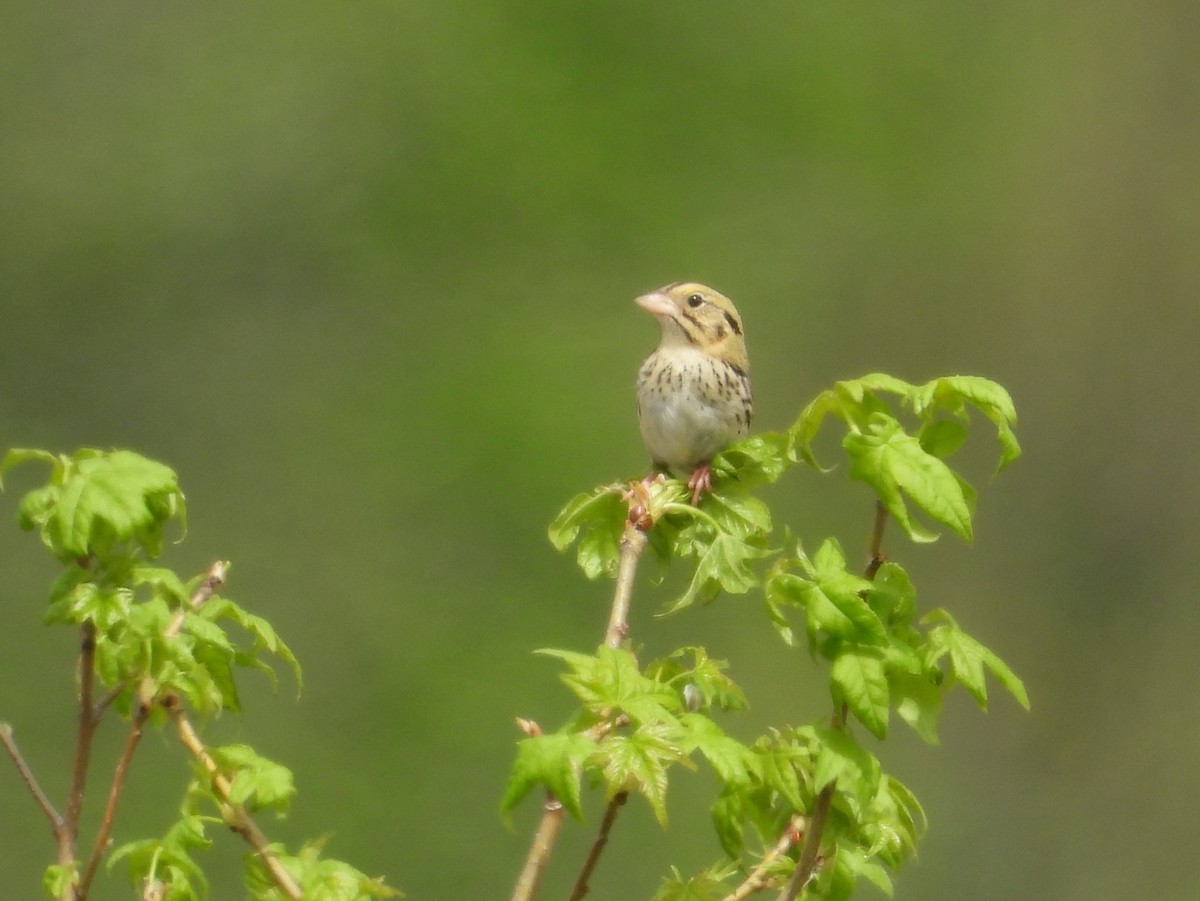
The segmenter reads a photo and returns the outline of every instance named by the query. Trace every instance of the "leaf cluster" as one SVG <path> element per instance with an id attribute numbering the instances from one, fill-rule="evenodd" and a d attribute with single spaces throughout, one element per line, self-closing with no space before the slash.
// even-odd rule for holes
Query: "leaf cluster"
<path id="1" fill-rule="evenodd" d="M 935 744 L 943 697 L 959 684 L 986 710 L 989 675 L 1027 708 L 1025 688 L 1009 667 L 940 608 L 921 614 L 915 588 L 905 569 L 873 546 L 867 571 L 853 572 L 836 537 L 824 540 L 815 552 L 772 546 L 773 513 L 752 491 L 802 463 L 822 472 L 814 446 L 826 423 L 840 419 L 849 477 L 871 488 L 878 504 L 877 536 L 890 518 L 915 542 L 935 540 L 939 528 L 971 541 L 977 492 L 947 461 L 963 446 L 974 409 L 996 428 L 999 472 L 1019 456 L 1013 403 L 1002 386 L 981 378 L 954 375 L 917 386 L 880 373 L 838 383 L 816 397 L 785 432 L 750 436 L 713 460 L 714 493 L 693 507 L 680 480 L 605 486 L 574 498 L 550 526 L 549 538 L 560 551 L 575 546 L 577 561 L 588 579 L 616 574 L 627 524 L 648 528 L 649 543 L 667 563 L 687 564 L 691 579 L 663 611 L 672 614 L 715 597 L 761 590 L 768 621 L 788 646 L 805 647 L 826 673 L 833 714 L 803 726 L 779 726 L 749 741 L 732 736 L 714 720 L 714 710 L 737 710 L 746 700 L 720 663 L 718 684 L 704 678 L 713 663 L 704 649 L 694 646 L 640 668 L 630 650 L 602 648 L 595 654 L 543 650 L 567 666 L 563 679 L 580 704 L 578 714 L 557 732 L 522 740 L 502 807 L 507 811 L 538 785 L 547 789 L 578 819 L 585 785 L 601 785 L 607 799 L 623 792 L 643 795 L 663 825 L 667 824 L 666 791 L 672 767 L 708 764 L 720 787 L 711 814 L 726 860 L 690 878 L 674 872 L 654 899 L 724 899 L 739 883 L 742 896 L 788 881 L 817 806 L 824 806 L 819 833 L 820 855 L 805 897 L 846 898 L 861 876 L 890 894 L 894 871 L 914 854 L 925 820 L 919 802 L 856 737 L 856 725 L 877 739 L 886 739 L 893 712 L 927 741 Z"/>
<path id="2" fill-rule="evenodd" d="M 81 632 L 81 728 L 76 756 L 86 759 L 98 720 L 109 711 L 131 722 L 131 737 L 109 793 L 115 802 L 124 785 L 125 771 L 144 725 L 160 727 L 182 718 L 193 736 L 187 711 L 204 718 L 242 709 L 236 673 L 247 668 L 263 672 L 275 683 L 274 659 L 285 663 L 300 683 L 300 665 L 271 623 L 218 592 L 229 564 L 219 563 L 207 574 L 186 580 L 156 562 L 163 551 L 168 527 L 177 522 L 182 533 L 186 507 L 176 474 L 169 467 L 130 451 L 83 449 L 70 456 L 18 448 L 0 460 L 0 477 L 16 465 L 34 462 L 50 464 L 47 483 L 27 493 L 19 504 L 19 524 L 36 533 L 63 568 L 51 589 L 45 623 L 73 627 Z M 241 744 L 207 749 L 197 739 L 189 747 L 195 773 L 184 789 L 179 818 L 161 838 L 132 840 L 109 855 L 108 866 L 124 860 L 132 883 L 142 885 L 149 896 L 178 901 L 207 896 L 207 880 L 195 855 L 212 844 L 208 828 L 215 824 L 249 836 L 252 813 L 267 809 L 283 815 L 295 791 L 290 770 Z M 395 892 L 340 861 L 322 858 L 318 842 L 291 856 L 282 848 L 256 849 L 247 855 L 246 881 L 253 898 L 269 899 L 288 897 L 265 868 L 263 849 L 273 854 L 310 899 L 345 901 L 389 896 Z M 43 884 L 49 894 L 59 898 L 84 898 L 89 886 L 81 878 L 82 862 L 49 866 Z M 75 822 L 57 831 L 61 850 L 74 851 Z M 76 783 L 68 808 L 82 804 L 82 782 Z M 105 832 L 96 844 L 103 853 Z"/>

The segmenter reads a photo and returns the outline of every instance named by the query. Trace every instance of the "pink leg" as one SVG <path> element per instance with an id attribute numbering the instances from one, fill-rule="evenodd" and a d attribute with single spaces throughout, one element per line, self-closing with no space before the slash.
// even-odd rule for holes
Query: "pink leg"
<path id="1" fill-rule="evenodd" d="M 694 506 L 698 506 L 701 495 L 706 492 L 712 493 L 711 471 L 710 464 L 706 462 L 697 467 L 693 472 L 687 484 L 692 493 L 692 502 Z"/>

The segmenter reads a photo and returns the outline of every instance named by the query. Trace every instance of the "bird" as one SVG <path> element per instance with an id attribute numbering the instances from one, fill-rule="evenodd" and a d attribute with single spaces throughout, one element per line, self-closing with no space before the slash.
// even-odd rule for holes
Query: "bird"
<path id="1" fill-rule="evenodd" d="M 676 470 L 691 473 L 688 482 L 693 505 L 698 505 L 703 493 L 712 491 L 710 464 L 714 455 L 748 434 L 753 413 L 750 373 L 741 317 L 731 300 L 711 287 L 693 282 L 676 282 L 636 298 L 636 303 L 659 321 L 661 336 L 657 348 L 642 362 L 637 379 L 638 422 L 643 442 L 657 472 Z"/>

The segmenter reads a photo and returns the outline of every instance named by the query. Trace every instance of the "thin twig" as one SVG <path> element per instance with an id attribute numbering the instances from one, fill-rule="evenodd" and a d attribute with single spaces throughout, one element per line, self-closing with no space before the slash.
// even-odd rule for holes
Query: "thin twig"
<path id="1" fill-rule="evenodd" d="M 514 890 L 512 901 L 531 901 L 536 895 L 563 822 L 565 814 L 562 803 L 549 791 L 543 809 L 543 815 L 534 836 L 530 849 Z"/>
<path id="2" fill-rule="evenodd" d="M 96 631 L 94 623 L 89 620 L 84 622 L 81 628 L 79 666 L 79 709 L 76 744 L 72 767 L 72 774 L 63 827 L 58 833 L 58 864 L 69 865 L 74 861 L 79 827 L 91 756 L 92 741 L 98 724 L 93 707 L 94 666 L 96 643 Z"/>
<path id="3" fill-rule="evenodd" d="M 818 860 L 820 841 L 832 802 L 835 784 L 831 781 L 819 792 L 814 804 L 801 850 L 800 857 L 792 877 L 778 895 L 778 901 L 793 901 L 815 875 Z"/>
<path id="4" fill-rule="evenodd" d="M 864 574 L 868 580 L 873 580 L 878 570 L 886 559 L 882 551 L 882 544 L 884 533 L 888 519 L 888 512 L 882 501 L 877 500 L 875 506 L 875 514 L 868 545 L 868 561 Z"/>
<path id="5" fill-rule="evenodd" d="M 608 841 L 609 835 L 617 814 L 628 798 L 628 792 L 623 791 L 617 793 L 608 804 L 596 837 L 569 896 L 567 901 L 580 901 L 590 892 L 589 880 Z"/>
<path id="6" fill-rule="evenodd" d="M 0 723 L 0 742 L 5 748 L 17 768 L 18 772 L 34 799 L 49 821 L 56 836 L 62 827 L 63 819 L 47 796 L 41 788 L 31 770 L 21 754 L 15 742 L 11 725 L 7 723 Z"/>
<path id="7" fill-rule="evenodd" d="M 117 806 L 134 752 L 143 734 L 143 727 L 149 715 L 149 708 L 140 704 L 133 718 L 123 751 L 116 764 L 103 817 L 85 870 L 79 884 L 78 892 L 81 897 L 85 897 L 89 890 L 100 862 L 109 845 L 109 837 L 114 822 Z"/>
<path id="8" fill-rule="evenodd" d="M 605 638 L 605 645 L 614 649 L 618 649 L 628 633 L 628 620 L 634 577 L 638 562 L 647 542 L 646 533 L 633 522 L 627 521 L 620 543 L 620 555 L 613 602 Z"/>
<path id="9" fill-rule="evenodd" d="M 231 781 L 220 772 L 220 768 L 199 737 L 194 727 L 176 700 L 167 697 L 161 703 L 173 721 L 181 742 L 191 755 L 209 774 L 212 788 L 223 807 L 224 818 L 232 830 L 240 834 L 261 858 L 276 886 L 290 898 L 299 901 L 304 893 L 271 848 L 269 841 L 244 806 L 231 799 Z"/>
<path id="10" fill-rule="evenodd" d="M 638 561 L 647 544 L 646 532 L 632 518 L 627 522 L 620 542 L 620 555 L 612 605 L 604 645 L 617 650 L 628 635 L 628 620 L 634 577 Z M 531 901 L 535 897 L 562 824 L 564 813 L 561 802 L 552 794 L 548 792 L 541 819 L 512 895 L 512 901 Z M 595 738 L 602 736 L 610 727 L 605 727 Z M 602 846 L 595 848 L 597 859 Z"/>
<path id="11" fill-rule="evenodd" d="M 735 890 L 725 897 L 722 901 L 742 901 L 767 887 L 770 880 L 769 869 L 779 857 L 787 854 L 802 838 L 806 830 L 807 817 L 797 814 L 791 819 L 776 843 L 763 857 L 747 877 Z"/>
<path id="12" fill-rule="evenodd" d="M 819 849 L 823 831 L 832 803 L 836 782 L 830 782 L 821 789 L 814 803 L 799 860 L 792 877 L 778 896 L 778 901 L 793 901 L 814 876 L 819 862 Z M 882 544 L 888 518 L 887 510 L 883 503 L 877 500 L 868 546 L 868 560 L 864 573 L 865 578 L 872 581 L 886 559 L 882 551 Z M 844 728 L 847 716 L 847 709 L 844 703 L 834 719 L 834 728 Z"/>
<path id="13" fill-rule="evenodd" d="M 202 605 L 218 590 L 225 584 L 228 565 L 225 561 L 217 561 L 212 564 L 206 577 L 195 590 L 186 606 L 179 609 L 164 632 L 164 636 L 170 638 L 179 632 L 188 613 L 196 610 Z"/>

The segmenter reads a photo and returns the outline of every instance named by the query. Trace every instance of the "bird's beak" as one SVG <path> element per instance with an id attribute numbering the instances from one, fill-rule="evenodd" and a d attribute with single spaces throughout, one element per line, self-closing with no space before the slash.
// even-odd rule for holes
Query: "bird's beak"
<path id="1" fill-rule="evenodd" d="M 635 302 L 641 307 L 656 317 L 673 315 L 676 311 L 674 303 L 665 293 L 655 292 L 636 298 Z"/>

